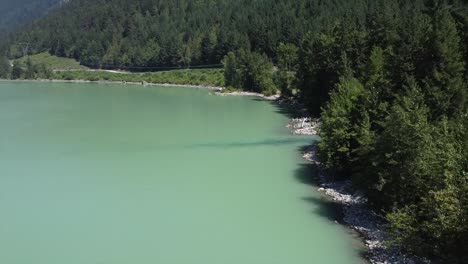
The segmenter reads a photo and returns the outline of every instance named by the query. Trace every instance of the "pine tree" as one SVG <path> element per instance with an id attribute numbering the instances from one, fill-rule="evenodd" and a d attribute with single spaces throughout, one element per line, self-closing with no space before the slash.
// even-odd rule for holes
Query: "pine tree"
<path id="1" fill-rule="evenodd" d="M 214 58 L 214 53 L 217 41 L 217 36 L 214 30 L 213 29 L 210 33 L 206 33 L 202 41 L 202 56 L 204 63 L 209 64 L 215 63 Z"/>
<path id="2" fill-rule="evenodd" d="M 26 61 L 26 67 L 25 76 L 23 76 L 27 79 L 34 79 L 35 77 L 35 65 L 33 65 L 32 60 L 28 57 Z"/>
<path id="3" fill-rule="evenodd" d="M 432 39 L 432 74 L 426 81 L 426 86 L 429 92 L 429 104 L 433 118 L 438 119 L 444 116 L 454 117 L 465 111 L 466 105 L 467 87 L 464 81 L 464 63 L 462 60 L 462 55 L 460 45 L 460 37 L 458 36 L 456 24 L 446 6 L 438 6 L 434 12 L 433 24 L 434 28 Z"/>
<path id="4" fill-rule="evenodd" d="M 239 77 L 237 75 L 237 67 L 236 56 L 233 52 L 229 52 L 225 57 L 223 62 L 224 64 L 224 73 L 225 85 L 228 87 L 234 87 L 239 88 L 239 85 L 240 86 L 238 81 Z"/>
<path id="5" fill-rule="evenodd" d="M 10 63 L 6 57 L 0 57 L 0 78 L 5 79 L 6 79 L 10 78 L 11 72 L 11 67 Z"/>
<path id="6" fill-rule="evenodd" d="M 418 162 L 422 161 L 427 153 L 433 139 L 431 133 L 432 129 L 429 119 L 429 110 L 424 101 L 424 96 L 414 79 L 409 79 L 405 94 L 399 96 L 388 111 L 389 111 L 382 124 L 382 131 L 376 138 L 376 149 L 369 164 L 373 164 L 368 173 L 373 178 L 372 183 L 368 186 L 375 189 L 370 191 L 373 202 L 382 208 L 389 209 L 394 205 L 401 206 L 415 202 L 428 189 L 423 189 L 429 185 L 421 183 L 425 179 L 426 173 L 419 171 L 416 166 Z"/>
<path id="7" fill-rule="evenodd" d="M 298 56 L 298 48 L 293 44 L 287 43 L 289 44 L 280 43 L 280 44 L 277 50 L 278 69 L 277 76 L 277 83 L 278 83 L 283 95 L 292 95 L 292 87 L 296 79 L 297 64 Z"/>
<path id="8" fill-rule="evenodd" d="M 330 100 L 324 109 L 322 115 L 323 123 L 320 130 L 321 141 L 319 145 L 320 146 L 321 158 L 324 164 L 329 168 L 337 171 L 341 174 L 347 174 L 351 171 L 350 162 L 352 159 L 353 147 L 353 140 L 355 133 L 353 125 L 356 121 L 357 113 L 357 103 L 361 100 L 364 93 L 364 87 L 357 79 L 353 78 L 348 79 L 342 78 L 340 82 L 332 93 Z"/>
<path id="9" fill-rule="evenodd" d="M 24 71 L 20 64 L 16 61 L 14 64 L 12 68 L 11 78 L 14 79 L 19 79 L 23 78 Z"/>

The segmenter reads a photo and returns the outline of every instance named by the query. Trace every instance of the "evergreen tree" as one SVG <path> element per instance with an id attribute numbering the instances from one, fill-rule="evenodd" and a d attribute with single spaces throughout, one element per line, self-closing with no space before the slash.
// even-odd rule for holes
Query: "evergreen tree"
<path id="1" fill-rule="evenodd" d="M 289 44 L 280 43 L 280 44 L 277 50 L 278 67 L 277 78 L 277 83 L 281 90 L 283 95 L 291 95 L 293 86 L 296 79 L 297 64 L 298 56 L 298 48 L 293 44 L 287 43 Z"/>
<path id="2" fill-rule="evenodd" d="M 324 109 L 322 115 L 323 123 L 320 130 L 321 141 L 319 145 L 321 153 L 321 159 L 327 167 L 345 175 L 351 171 L 350 163 L 354 149 L 353 139 L 355 132 L 352 125 L 356 122 L 357 112 L 356 104 L 362 99 L 364 91 L 364 87 L 357 79 L 353 78 L 348 79 L 343 78 L 332 93 L 330 101 Z"/>
<path id="3" fill-rule="evenodd" d="M 35 64 L 34 66 L 30 58 L 28 57 L 26 61 L 26 69 L 24 78 L 29 79 L 35 79 Z"/>
<path id="4" fill-rule="evenodd" d="M 214 51 L 216 46 L 217 38 L 216 34 L 214 30 L 211 30 L 211 32 L 205 34 L 204 38 L 203 38 L 201 46 L 202 50 L 202 54 L 203 62 L 207 64 L 211 64 L 215 62 L 213 54 Z"/>
<path id="5" fill-rule="evenodd" d="M 444 120 L 433 127 L 433 143 L 427 148 L 429 151 L 425 153 L 426 160 L 417 163 L 419 171 L 424 172 L 427 179 L 419 183 L 416 190 L 421 190 L 420 198 L 411 203 L 405 204 L 402 208 L 396 209 L 387 216 L 391 224 L 393 237 L 396 243 L 402 244 L 412 253 L 438 259 L 443 263 L 466 263 L 467 257 L 466 253 L 468 249 L 467 238 L 468 231 L 467 218 L 467 190 L 468 182 L 466 149 L 466 127 L 458 125 L 454 127 Z M 459 133 L 465 137 L 463 142 L 456 138 Z"/>
<path id="6" fill-rule="evenodd" d="M 445 6 L 438 6 L 435 11 L 433 24 L 434 28 L 432 39 L 432 51 L 433 57 L 431 61 L 432 69 L 432 73 L 425 82 L 429 93 L 429 103 L 432 110 L 432 115 L 435 119 L 444 116 L 455 116 L 464 112 L 466 105 L 467 86 L 464 82 L 464 64 L 460 47 L 460 38 L 458 35 L 455 22 L 448 10 Z"/>
<path id="7" fill-rule="evenodd" d="M 402 206 L 416 201 L 420 196 L 429 190 L 423 188 L 428 186 L 424 181 L 429 179 L 425 172 L 420 171 L 417 164 L 425 159 L 424 155 L 427 153 L 432 141 L 432 127 L 429 121 L 429 109 L 425 104 L 422 92 L 413 79 L 410 79 L 406 91 L 405 95 L 400 96 L 390 109 L 388 114 L 383 121 L 383 127 L 382 132 L 376 137 L 375 151 L 372 155 L 371 164 L 369 175 L 375 178 L 372 183 L 368 187 L 376 189 L 370 191 L 375 204 L 386 209 L 390 209 L 393 205 Z"/>
<path id="8" fill-rule="evenodd" d="M 277 91 L 276 87 L 273 81 L 273 64 L 266 55 L 242 50 L 238 50 L 235 54 L 231 52 L 226 56 L 224 61 L 225 73 L 225 82 L 227 86 L 250 91 L 262 93 L 269 95 L 275 94 Z"/>
<path id="9" fill-rule="evenodd" d="M 14 79 L 19 79 L 23 78 L 24 71 L 22 67 L 18 64 L 20 63 L 15 62 L 12 68 L 11 78 Z"/>
<path id="10" fill-rule="evenodd" d="M 225 56 L 224 63 L 224 73 L 225 85 L 228 87 L 239 87 L 242 85 L 239 83 L 238 68 L 237 62 L 236 60 L 236 56 L 234 52 L 230 52 Z"/>
<path id="11" fill-rule="evenodd" d="M 5 79 L 6 79 L 10 78 L 11 72 L 11 67 L 10 63 L 6 57 L 0 57 L 0 78 Z"/>

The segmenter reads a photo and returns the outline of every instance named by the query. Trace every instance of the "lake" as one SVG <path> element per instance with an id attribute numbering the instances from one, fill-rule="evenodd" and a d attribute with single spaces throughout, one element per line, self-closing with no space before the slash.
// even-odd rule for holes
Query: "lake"
<path id="1" fill-rule="evenodd" d="M 191 88 L 104 84 L 77 84 L 1 81 L 0 89 L 0 263 L 17 264 L 155 264 L 362 264 L 360 244 L 347 228 L 333 222 L 333 213 L 315 186 L 308 184 L 311 172 L 299 152 L 300 147 L 309 144 L 315 138 L 291 135 L 285 126 L 289 120 L 274 104 L 247 97 L 223 97 L 211 95 L 210 91 Z"/>

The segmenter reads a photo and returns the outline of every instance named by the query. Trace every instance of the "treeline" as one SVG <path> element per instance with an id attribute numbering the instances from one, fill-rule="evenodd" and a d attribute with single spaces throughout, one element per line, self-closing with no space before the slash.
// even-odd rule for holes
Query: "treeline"
<path id="1" fill-rule="evenodd" d="M 276 50 L 276 66 L 274 67 L 270 58 L 264 54 L 248 51 L 241 49 L 235 52 L 229 52 L 225 57 L 223 61 L 224 65 L 225 86 L 240 89 L 244 89 L 268 95 L 276 94 L 280 89 L 282 94 L 286 96 L 292 95 L 295 83 L 298 58 L 298 48 L 292 43 L 287 44 L 281 43 Z"/>
<path id="2" fill-rule="evenodd" d="M 468 263 L 468 73 L 468 13 L 466 5 L 459 2 L 429 1 L 420 9 L 404 9 L 395 7 L 370 14 L 363 27 L 352 18 L 346 18 L 331 31 L 306 35 L 299 51 L 300 62 L 297 74 L 297 81 L 303 99 L 314 113 L 321 111 L 322 120 L 320 150 L 321 160 L 336 175 L 352 179 L 356 186 L 366 193 L 372 206 L 389 220 L 394 243 L 400 244 L 408 252 L 446 263 Z"/>
<path id="3" fill-rule="evenodd" d="M 13 61 L 13 67 L 8 60 L 0 58 L 0 79 L 23 80 L 39 80 L 90 81 L 105 81 L 129 83 L 138 83 L 143 84 L 147 83 L 164 84 L 189 85 L 195 85 L 213 87 L 224 87 L 224 69 L 184 69 L 165 71 L 139 73 L 119 72 L 112 72 L 100 70 L 75 69 L 69 70 L 51 70 L 51 66 L 32 58 L 30 56 L 25 59 Z"/>
<path id="4" fill-rule="evenodd" d="M 52 78 L 53 73 L 51 69 L 50 69 L 44 64 L 38 63 L 34 63 L 28 58 L 24 63 L 16 62 L 12 66 L 8 60 L 4 57 L 0 57 L 0 79 L 14 79 L 12 80 L 21 79 L 47 79 Z"/>
<path id="5" fill-rule="evenodd" d="M 271 60 L 265 53 L 241 50 L 229 53 L 224 60 L 226 85 L 266 93 L 279 88 L 286 95 L 296 94 L 308 107 L 311 113 L 322 116 L 320 157 L 324 165 L 337 177 L 349 178 L 368 196 L 371 206 L 388 219 L 393 243 L 413 254 L 429 258 L 441 263 L 468 263 L 468 10 L 465 3 L 453 1 L 422 1 L 410 7 L 399 1 L 388 1 L 380 8 L 368 12 L 362 21 L 360 12 L 338 18 L 333 26 L 323 28 L 320 32 L 308 32 L 297 46 L 293 43 L 278 45 Z"/>
<path id="6" fill-rule="evenodd" d="M 332 1 L 310 0 L 259 0 L 255 1 L 205 0 L 192 1 L 184 0 L 73 0 L 65 7 L 17 34 L 8 43 L 7 57 L 12 58 L 22 55 L 14 43 L 31 42 L 31 53 L 47 51 L 54 55 L 75 58 L 83 64 L 94 67 L 153 66 L 180 66 L 224 63 L 225 86 L 272 94 L 281 89 L 282 94 L 298 97 L 313 114 L 322 117 L 320 155 L 324 165 L 339 177 L 349 178 L 367 195 L 372 206 L 389 220 L 394 241 L 410 253 L 438 260 L 442 263 L 468 263 L 468 65 L 468 6 L 463 0 L 338 0 Z"/>
<path id="7" fill-rule="evenodd" d="M 353 1 L 287 0 L 276 1 L 270 0 L 240 0 L 236 1 L 226 0 L 73 0 L 44 18 L 25 28 L 8 40 L 8 58 L 15 58 L 24 55 L 18 43 L 30 42 L 30 53 L 34 54 L 46 51 L 56 56 L 74 58 L 84 65 L 97 68 L 102 67 L 109 68 L 127 66 L 154 67 L 159 66 L 178 66 L 219 64 L 228 52 L 242 49 L 264 53 L 275 61 L 277 44 L 282 42 L 299 45 L 307 32 L 319 32 L 326 28 L 332 28 L 339 18 L 351 14 L 359 14 L 358 20 L 364 23 L 368 10 L 378 10 L 384 1 L 357 0 Z"/>
<path id="8" fill-rule="evenodd" d="M 332 27 L 317 33 L 311 32 L 305 35 L 298 48 L 293 44 L 280 44 L 276 50 L 275 69 L 268 57 L 259 53 L 240 50 L 225 56 L 225 85 L 269 93 L 273 86 L 291 95 L 297 89 L 299 98 L 306 104 L 311 112 L 322 117 L 320 157 L 324 165 L 336 176 L 350 179 L 368 196 L 371 206 L 389 220 L 393 243 L 401 246 L 410 253 L 430 258 L 441 263 L 468 263 L 468 33 L 468 8 L 460 2 L 429 1 L 416 8 L 406 8 L 398 3 L 389 1 L 381 10 L 368 14 L 363 24 L 354 16 L 346 16 Z"/>

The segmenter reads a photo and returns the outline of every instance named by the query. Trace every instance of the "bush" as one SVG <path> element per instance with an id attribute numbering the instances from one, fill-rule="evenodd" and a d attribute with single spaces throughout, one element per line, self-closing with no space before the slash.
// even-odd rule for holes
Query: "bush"
<path id="1" fill-rule="evenodd" d="M 248 51 L 240 50 L 235 53 L 231 52 L 224 58 L 224 74 L 226 86 L 231 86 L 240 89 L 244 89 L 250 91 L 268 94 L 275 94 L 277 90 L 273 80 L 273 64 L 266 55 Z"/>

